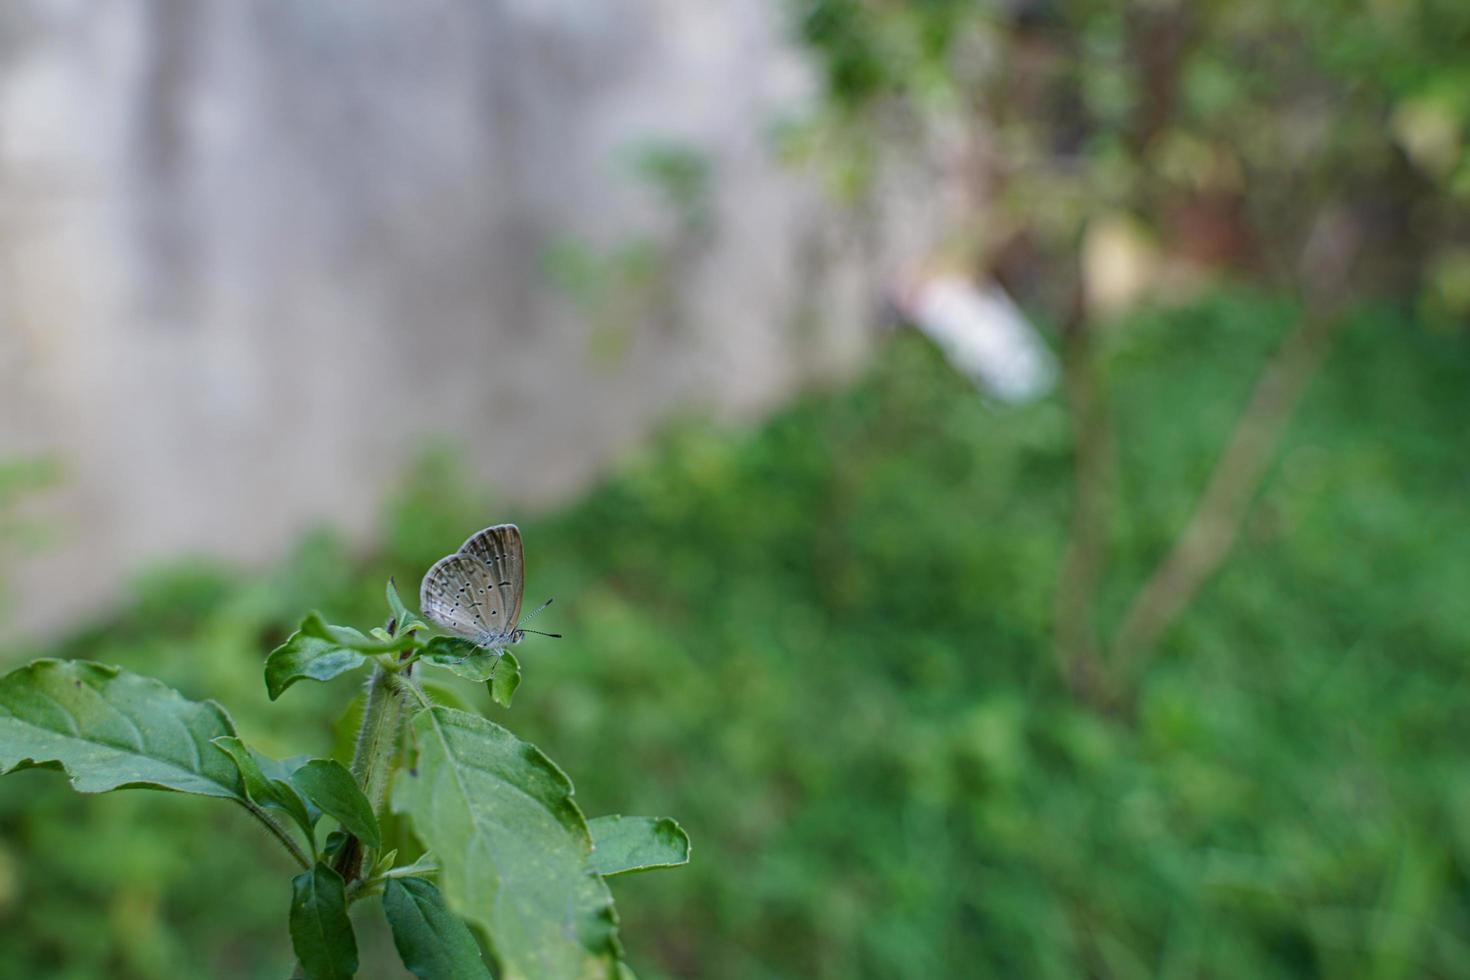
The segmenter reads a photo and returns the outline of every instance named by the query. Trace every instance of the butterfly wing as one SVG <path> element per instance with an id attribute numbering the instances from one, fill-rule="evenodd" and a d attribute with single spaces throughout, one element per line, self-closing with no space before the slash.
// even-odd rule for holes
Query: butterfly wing
<path id="1" fill-rule="evenodd" d="M 421 587 L 420 603 L 423 614 L 434 623 L 455 634 L 484 646 L 501 646 L 512 634 L 514 620 L 505 606 L 503 589 L 499 588 L 491 566 L 479 558 L 468 554 L 456 553 L 439 560 L 424 577 Z"/>
<path id="2" fill-rule="evenodd" d="M 502 622 L 496 623 L 507 635 L 514 631 L 519 618 L 523 598 L 524 578 L 523 543 L 518 527 L 513 524 L 502 524 L 486 528 L 468 538 L 459 550 L 460 554 L 473 557 L 485 565 L 499 593 Z"/>

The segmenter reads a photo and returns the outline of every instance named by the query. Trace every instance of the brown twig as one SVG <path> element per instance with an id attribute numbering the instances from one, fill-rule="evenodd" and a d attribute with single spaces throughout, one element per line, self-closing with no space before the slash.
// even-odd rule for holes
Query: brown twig
<path id="1" fill-rule="evenodd" d="M 1099 704 L 1107 688 L 1095 620 L 1095 603 L 1106 560 L 1108 502 L 1112 493 L 1114 464 L 1112 429 L 1101 387 L 1091 330 L 1079 282 L 1063 330 L 1063 370 L 1075 441 L 1075 499 L 1072 523 L 1055 594 L 1055 654 L 1059 670 L 1072 692 L 1085 701 Z"/>
<path id="2" fill-rule="evenodd" d="M 1309 314 L 1286 340 L 1261 377 L 1189 521 L 1165 559 L 1156 568 L 1125 613 L 1113 644 L 1111 669 L 1113 682 L 1124 689 L 1153 647 L 1228 553 L 1240 530 L 1276 446 L 1296 404 L 1321 363 L 1344 318 L 1338 314 Z"/>
<path id="3" fill-rule="evenodd" d="M 1164 560 L 1155 569 L 1125 613 L 1112 644 L 1109 679 L 1116 692 L 1126 691 L 1156 644 L 1227 555 L 1237 537 L 1275 449 L 1299 399 L 1318 370 L 1343 322 L 1352 270 L 1361 247 L 1361 232 L 1350 212 L 1329 206 L 1320 212 L 1302 254 L 1299 277 L 1307 313 L 1264 370 L 1189 521 Z"/>

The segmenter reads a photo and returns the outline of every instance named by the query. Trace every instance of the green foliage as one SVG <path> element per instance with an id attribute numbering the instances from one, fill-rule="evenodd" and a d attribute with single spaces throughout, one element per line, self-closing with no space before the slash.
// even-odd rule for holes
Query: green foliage
<path id="1" fill-rule="evenodd" d="M 1453 884 L 1470 869 L 1470 840 L 1450 831 L 1470 790 L 1460 748 L 1469 734 L 1470 622 L 1458 597 L 1470 578 L 1470 501 L 1462 492 L 1470 350 L 1387 309 L 1359 315 L 1303 405 L 1238 550 L 1165 644 L 1164 659 L 1148 674 L 1136 725 L 1078 709 L 1053 674 L 1051 603 L 1070 510 L 1071 461 L 1066 411 L 1055 401 L 1000 412 L 918 341 L 890 344 L 869 379 L 848 390 L 811 396 L 748 437 L 691 426 L 583 502 L 537 529 L 536 577 L 568 602 L 555 659 L 567 667 L 522 734 L 566 757 L 608 760 L 579 774 L 578 798 L 615 811 L 636 779 L 641 802 L 678 815 L 700 840 L 700 861 L 623 914 L 630 933 L 669 935 L 659 962 L 665 975 L 839 977 L 1170 975 L 1224 977 L 1467 975 L 1458 937 L 1470 935 L 1470 910 Z M 1184 520 L 1260 369 L 1298 313 L 1284 303 L 1242 295 L 1119 325 L 1106 354 L 1118 418 L 1121 475 L 1103 617 L 1111 625 Z"/>
<path id="2" fill-rule="evenodd" d="M 490 937 L 505 978 L 609 976 L 620 952 L 611 895 L 591 864 L 591 837 L 566 775 L 536 748 L 483 718 L 443 706 L 421 711 L 412 722 L 418 748 L 417 766 L 396 782 L 394 809 L 411 816 L 416 833 L 444 863 L 441 881 L 452 904 Z"/>
<path id="3" fill-rule="evenodd" d="M 660 194 L 666 207 L 675 217 L 683 234 L 693 236 L 707 233 L 714 222 L 712 192 L 713 175 L 709 157 L 695 146 L 669 141 L 652 141 L 637 147 L 632 157 L 634 172 Z"/>
<path id="4" fill-rule="evenodd" d="M 490 980 L 491 975 L 484 963 L 478 946 L 464 922 L 450 912 L 437 888 L 421 877 L 390 878 L 386 883 L 383 898 L 384 911 L 393 934 L 394 941 L 404 965 L 420 980 Z"/>
<path id="5" fill-rule="evenodd" d="M 340 764 L 332 760 L 317 759 L 306 763 L 292 774 L 291 781 L 300 792 L 323 812 L 337 819 L 343 829 L 375 850 L 381 848 L 381 834 L 372 805 L 364 795 L 351 774 Z"/>
<path id="6" fill-rule="evenodd" d="M 484 649 L 468 640 L 457 637 L 435 636 L 426 646 L 420 658 L 425 664 L 444 668 L 459 676 L 481 683 L 490 679 L 502 657 L 502 651 Z"/>
<path id="7" fill-rule="evenodd" d="M 643 980 L 674 977 L 926 978 L 952 976 L 1469 977 L 1470 775 L 1462 758 L 1470 733 L 1470 498 L 1464 493 L 1470 358 L 1464 340 L 1386 308 L 1357 315 L 1301 406 L 1235 552 L 1164 643 L 1131 722 L 1079 710 L 1053 674 L 1051 600 L 1071 503 L 1068 416 L 1059 401 L 997 410 L 917 339 L 897 338 L 860 383 L 811 395 L 748 434 L 694 423 L 675 430 L 581 502 L 524 527 L 533 588 L 557 595 L 559 641 L 517 646 L 529 683 L 513 715 L 491 705 L 485 687 L 437 670 L 428 697 L 466 702 L 567 763 L 586 811 L 675 813 L 699 841 L 699 860 L 666 879 L 634 874 L 609 879 Z M 280 925 L 284 880 L 300 870 L 242 811 L 168 793 L 77 797 L 52 773 L 22 772 L 0 779 L 0 977 L 287 977 L 291 968 Z M 381 622 L 385 578 L 409 581 L 486 519 L 500 513 L 441 462 L 408 473 L 378 556 L 362 562 L 336 538 L 315 534 L 282 566 L 250 579 L 195 565 L 149 579 L 136 606 L 43 652 L 146 669 L 193 697 L 220 693 L 247 743 L 272 756 L 349 754 L 355 721 L 335 725 L 351 684 L 301 684 L 275 703 L 260 686 L 261 653 L 286 639 L 307 596 L 332 622 Z M 1188 513 L 1262 365 L 1297 314 L 1291 304 L 1242 293 L 1118 324 L 1104 351 L 1117 418 L 1119 483 L 1102 617 L 1111 626 Z M 401 977 L 385 925 L 359 915 L 360 977 Z M 384 845 L 411 861 L 421 853 L 401 818 L 383 816 Z"/>
<path id="8" fill-rule="evenodd" d="M 314 840 L 314 830 L 321 813 L 309 804 L 293 781 L 289 772 L 273 777 L 267 775 L 260 756 L 234 736 L 221 736 L 211 740 L 213 744 L 226 753 L 235 764 L 242 780 L 246 795 L 251 802 L 262 808 L 278 810 L 291 818 L 301 829 L 309 841 Z"/>
<path id="9" fill-rule="evenodd" d="M 65 770 L 78 792 L 95 793 L 126 787 L 145 787 L 245 801 L 237 768 L 210 743 L 212 739 L 235 735 L 232 722 L 218 704 L 191 702 L 157 681 L 96 663 L 37 660 L 0 678 L 0 773 L 42 764 Z"/>
<path id="10" fill-rule="evenodd" d="M 547 282 L 572 302 L 588 326 L 587 353 L 594 362 L 614 366 L 626 358 L 636 338 L 650 327 L 666 333 L 683 329 L 685 317 L 680 289 L 712 242 L 717 222 L 714 194 L 714 176 L 709 157 L 695 146 L 671 140 L 650 140 L 631 147 L 626 155 L 631 173 L 651 192 L 658 206 L 652 228 L 605 246 L 564 235 L 550 242 L 541 259 Z"/>
<path id="11" fill-rule="evenodd" d="M 550 244 L 541 260 L 548 282 L 571 301 L 589 325 L 588 353 L 595 362 L 617 366 L 629 352 L 639 326 L 649 321 L 668 320 L 671 287 L 668 248 L 645 236 L 601 250 L 581 241 L 565 237 Z"/>
<path id="12" fill-rule="evenodd" d="M 509 708 L 514 695 L 520 684 L 522 676 L 520 664 L 514 654 L 505 650 L 500 661 L 492 670 L 492 674 L 487 681 L 487 687 L 492 700 L 502 707 Z"/>
<path id="13" fill-rule="evenodd" d="M 368 661 L 364 653 L 323 634 L 325 625 L 317 614 L 312 614 L 287 641 L 271 653 L 266 662 L 265 679 L 271 701 L 279 698 L 284 691 L 299 680 L 306 679 L 325 681 L 366 665 Z"/>
<path id="14" fill-rule="evenodd" d="M 289 921 L 292 943 L 307 980 L 348 980 L 356 974 L 358 966 L 358 950 L 351 923 L 348 917 L 345 884 L 340 874 L 324 864 L 318 863 L 293 879 Z"/>
<path id="15" fill-rule="evenodd" d="M 521 666 L 515 655 L 507 650 L 488 650 L 477 647 L 469 641 L 455 637 L 438 636 L 431 639 L 420 656 L 420 661 L 431 666 L 442 667 L 458 676 L 477 682 L 485 683 L 493 701 L 503 707 L 508 707 L 521 681 Z"/>
<path id="16" fill-rule="evenodd" d="M 590 820 L 589 825 L 594 848 L 593 865 L 596 871 L 605 877 L 632 872 L 679 866 L 689 862 L 690 843 L 687 835 L 677 822 L 668 818 L 632 817 L 617 815 L 609 815 Z"/>
<path id="17" fill-rule="evenodd" d="M 0 612 L 4 612 L 8 599 L 5 593 L 8 584 L 5 580 L 9 558 L 12 554 L 36 551 L 52 537 L 51 529 L 24 512 L 22 503 L 40 492 L 53 488 L 62 482 L 63 474 L 57 460 L 44 456 L 25 456 L 17 458 L 0 459 Z"/>
<path id="18" fill-rule="evenodd" d="M 386 589 L 386 597 L 392 618 L 394 635 L 406 635 L 417 629 L 423 629 L 428 628 L 426 622 L 415 613 L 408 609 L 398 594 L 395 580 L 390 576 Z"/>
<path id="19" fill-rule="evenodd" d="M 568 978 L 613 977 L 622 970 L 612 898 L 592 860 L 592 842 L 566 776 L 538 750 L 473 713 L 434 705 L 412 674 L 423 657 L 436 657 L 453 670 L 488 684 L 493 699 L 507 706 L 521 674 L 513 657 L 500 688 L 492 675 L 503 654 L 437 638 L 428 645 L 418 636 L 425 624 L 404 606 L 391 578 L 385 594 L 392 618 L 370 636 L 312 615 L 264 664 L 271 701 L 299 678 L 325 680 L 372 661 L 374 670 L 360 715 L 351 771 L 333 759 L 278 762 L 246 745 L 218 704 L 191 702 L 162 682 L 89 661 L 35 660 L 0 679 L 0 774 L 40 766 L 64 769 L 82 793 L 142 786 L 233 799 L 254 815 L 304 870 L 293 879 L 288 921 L 299 972 L 309 980 L 341 980 L 357 975 L 360 954 L 348 910 L 354 900 L 382 892 L 395 942 L 413 973 L 449 977 L 488 975 L 474 938 L 457 914 L 477 924 L 496 951 L 502 977 Z M 406 766 L 397 801 L 439 858 L 396 865 L 399 848 L 386 847 L 377 808 L 400 766 Z M 341 825 L 319 850 L 316 824 L 325 813 Z M 429 872 L 445 876 L 449 905 L 431 884 L 414 877 Z M 305 849 L 269 811 L 289 815 L 305 837 Z M 416 711 L 414 744 L 404 748 L 405 717 Z M 483 675 L 469 667 L 486 657 L 492 669 Z"/>

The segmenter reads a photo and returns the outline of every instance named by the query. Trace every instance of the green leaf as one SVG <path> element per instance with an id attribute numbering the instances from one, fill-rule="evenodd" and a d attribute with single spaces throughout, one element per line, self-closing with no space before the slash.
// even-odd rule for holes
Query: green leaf
<path id="1" fill-rule="evenodd" d="M 383 896 L 383 906 L 400 956 L 406 968 L 421 980 L 490 980 L 492 975 L 482 958 L 480 949 L 467 925 L 448 909 L 439 890 L 425 879 L 412 877 L 387 879 Z"/>
<path id="2" fill-rule="evenodd" d="M 348 770 L 335 760 L 315 759 L 300 767 L 291 776 L 292 783 L 324 812 L 337 819 L 346 830 L 375 849 L 382 847 L 378 822 L 371 805 Z"/>
<path id="3" fill-rule="evenodd" d="M 594 845 L 592 865 L 599 874 L 606 876 L 684 865 L 689 861 L 690 843 L 687 835 L 677 822 L 670 818 L 634 817 L 611 815 L 596 818 L 588 822 Z"/>
<path id="4" fill-rule="evenodd" d="M 354 628 L 327 624 L 318 613 L 313 612 L 304 619 L 299 632 L 311 637 L 328 641 L 339 647 L 369 654 L 397 652 L 419 644 L 417 639 L 406 635 L 397 636 L 389 640 L 380 640 L 369 637 Z"/>
<path id="5" fill-rule="evenodd" d="M 498 666 L 494 670 L 487 684 L 492 700 L 504 707 L 510 707 L 513 696 L 521 681 L 521 669 L 518 661 L 512 653 L 505 651 Z"/>
<path id="6" fill-rule="evenodd" d="M 234 763 L 210 743 L 214 738 L 236 734 L 226 711 L 212 701 L 194 702 L 156 680 L 98 663 L 47 659 L 35 661 L 0 677 L 0 774 L 37 765 L 66 770 L 76 791 L 94 793 L 129 787 L 162 789 L 246 801 L 244 785 Z"/>
<path id="7" fill-rule="evenodd" d="M 412 864 L 390 869 L 393 877 L 428 877 L 437 876 L 440 870 L 437 858 L 431 851 L 424 851 Z"/>
<path id="8" fill-rule="evenodd" d="M 347 913 L 344 881 L 337 872 L 324 864 L 318 864 L 292 879 L 293 895 L 289 918 L 289 926 L 294 950 L 308 980 L 346 980 L 354 975 L 358 967 L 358 954 L 354 934 Z"/>
<path id="9" fill-rule="evenodd" d="M 396 847 L 380 853 L 379 857 L 374 864 L 370 877 L 379 877 L 388 871 L 393 869 L 398 853 Z"/>
<path id="10" fill-rule="evenodd" d="M 235 736 L 223 736 L 212 739 L 212 743 L 228 755 L 239 771 L 248 798 L 261 807 L 276 809 L 287 814 L 302 828 L 309 841 L 314 841 L 314 827 L 318 815 L 314 815 L 296 788 L 284 780 L 268 776 L 262 766 L 262 758 Z"/>
<path id="11" fill-rule="evenodd" d="M 489 681 L 495 674 L 497 667 L 505 654 L 502 650 L 488 649 L 458 637 L 436 636 L 430 640 L 420 655 L 420 660 L 433 666 L 446 668 L 454 673 L 477 683 Z"/>
<path id="12" fill-rule="evenodd" d="M 421 658 L 437 665 L 444 665 L 453 660 L 463 660 L 478 653 L 490 652 L 465 638 L 449 636 L 435 636 L 428 641 L 421 654 Z"/>
<path id="13" fill-rule="evenodd" d="M 306 755 L 300 755 L 281 760 L 274 759 L 255 750 L 251 750 L 255 760 L 268 780 L 273 783 L 283 783 L 296 798 L 301 800 L 313 825 L 321 818 L 322 812 L 310 799 L 303 797 L 299 790 L 290 782 L 293 773 L 313 757 Z"/>
<path id="14" fill-rule="evenodd" d="M 227 754 L 234 763 L 241 777 L 247 797 L 263 806 L 277 805 L 270 783 L 254 753 L 235 735 L 214 737 L 211 743 Z"/>
<path id="15" fill-rule="evenodd" d="M 251 754 L 267 779 L 289 781 L 291 774 L 314 757 L 307 755 L 299 755 L 280 760 L 275 759 L 260 752 L 252 749 Z"/>
<path id="16" fill-rule="evenodd" d="M 446 684 L 430 680 L 423 680 L 420 685 L 423 691 L 433 703 L 471 712 L 475 711 L 474 706 L 469 703 L 460 691 Z"/>
<path id="17" fill-rule="evenodd" d="M 339 829 L 328 833 L 323 844 L 320 857 L 324 860 L 334 860 L 351 837 L 348 833 Z"/>
<path id="18" fill-rule="evenodd" d="M 271 778 L 269 784 L 281 806 L 303 828 L 311 842 L 315 841 L 315 827 L 323 812 L 315 806 L 289 781 Z"/>
<path id="19" fill-rule="evenodd" d="M 303 621 L 299 629 L 268 656 L 265 666 L 265 677 L 270 699 L 274 700 L 295 682 L 304 679 L 325 681 L 363 665 L 371 655 L 398 652 L 422 645 L 416 635 L 404 634 L 385 639 L 370 637 L 353 628 L 327 624 L 318 613 L 311 613 Z"/>
<path id="20" fill-rule="evenodd" d="M 601 877 L 590 867 L 591 839 L 585 820 L 572 799 L 572 786 L 565 774 L 538 749 L 482 717 L 440 706 L 421 710 L 412 721 L 419 753 L 417 767 L 400 771 L 394 799 L 395 808 L 411 816 L 417 835 L 441 860 L 440 883 L 451 908 L 484 930 L 500 963 L 502 980 L 579 978 L 610 975 L 620 951 L 611 896 Z"/>
<path id="21" fill-rule="evenodd" d="M 395 580 L 390 576 L 386 589 L 386 598 L 396 625 L 396 635 L 403 635 L 414 629 L 426 629 L 427 625 L 419 616 L 407 608 L 397 592 Z"/>
<path id="22" fill-rule="evenodd" d="M 407 616 L 411 614 L 397 591 L 395 578 L 390 576 L 385 589 L 386 599 L 392 615 L 398 623 L 402 623 Z"/>
<path id="23" fill-rule="evenodd" d="M 265 663 L 265 678 L 270 700 L 275 700 L 295 682 L 305 679 L 325 681 L 362 666 L 368 658 L 360 651 L 346 647 L 308 631 L 304 623 L 302 628 L 291 635 L 284 644 L 272 651 Z"/>

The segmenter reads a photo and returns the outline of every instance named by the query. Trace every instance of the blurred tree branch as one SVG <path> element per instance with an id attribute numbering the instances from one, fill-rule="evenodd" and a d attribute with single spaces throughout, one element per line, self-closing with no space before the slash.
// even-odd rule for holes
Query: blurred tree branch
<path id="1" fill-rule="evenodd" d="M 1075 494 L 1073 518 L 1054 597 L 1055 655 L 1061 675 L 1074 694 L 1088 703 L 1100 703 L 1108 688 L 1095 617 L 1095 603 L 1106 562 L 1108 514 L 1114 483 L 1114 452 L 1111 416 L 1105 405 L 1091 322 L 1086 312 L 1083 286 L 1079 278 L 1062 331 L 1064 382 L 1075 442 L 1074 477 Z"/>
<path id="2" fill-rule="evenodd" d="M 1124 704 L 1148 657 L 1230 551 L 1296 406 L 1333 345 L 1349 294 L 1383 287 L 1452 309 L 1470 309 L 1470 278 L 1448 270 L 1429 277 L 1419 256 L 1440 255 L 1440 270 L 1463 269 L 1464 193 L 1470 163 L 1458 134 L 1469 116 L 1458 85 L 1464 24 L 1430 4 L 1410 4 L 1418 19 L 1352 4 L 1258 5 L 1247 18 L 1230 4 L 1023 2 L 983 14 L 968 5 L 816 0 L 803 6 L 801 32 L 824 73 L 833 129 L 926 166 L 951 190 L 947 249 L 1061 324 L 1066 399 L 1075 441 L 1073 512 L 1053 598 L 1055 661 L 1066 684 L 1080 699 L 1108 711 Z M 1105 637 L 1096 616 L 1106 563 L 1117 464 L 1100 329 L 1104 318 L 1136 302 L 1167 301 L 1201 289 L 1221 275 L 1242 276 L 1302 293 L 1304 314 L 1259 375 L 1187 523 L 1147 575 L 1113 632 Z M 1406 40 L 1424 60 L 1422 72 L 1398 73 Z M 1061 272 L 1080 264 L 1083 284 L 1074 296 Z M 1088 295 L 1087 279 L 1119 288 Z"/>
<path id="3" fill-rule="evenodd" d="M 1113 643 L 1111 665 L 1116 685 L 1125 688 L 1153 647 L 1228 553 L 1239 532 L 1275 448 L 1297 402 L 1315 374 L 1344 318 L 1336 315 L 1308 314 L 1285 342 L 1264 371 L 1213 472 L 1194 513 L 1169 552 L 1142 587 L 1125 613 Z"/>
<path id="4" fill-rule="evenodd" d="M 1110 680 L 1116 691 L 1126 691 L 1159 641 L 1231 550 L 1293 411 L 1326 356 L 1345 319 L 1341 308 L 1361 236 L 1347 212 L 1329 208 L 1318 217 L 1304 252 L 1301 273 L 1306 313 L 1263 371 L 1188 523 L 1137 594 L 1123 617 L 1111 647 Z"/>

